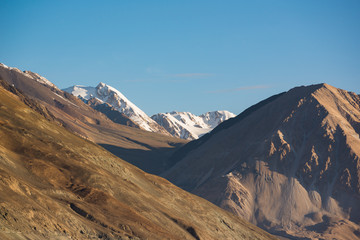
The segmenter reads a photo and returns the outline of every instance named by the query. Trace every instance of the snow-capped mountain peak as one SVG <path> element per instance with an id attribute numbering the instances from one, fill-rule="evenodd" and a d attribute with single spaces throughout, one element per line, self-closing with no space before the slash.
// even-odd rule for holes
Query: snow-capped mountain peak
<path id="1" fill-rule="evenodd" d="M 204 114 L 200 115 L 200 116 L 206 124 L 212 128 L 214 128 L 222 122 L 230 118 L 235 117 L 235 114 L 225 110 L 221 110 L 223 111 L 214 111 L 208 112 Z"/>
<path id="2" fill-rule="evenodd" d="M 88 100 L 95 98 L 101 102 L 110 104 L 114 109 L 124 114 L 137 124 L 143 129 L 149 131 L 158 132 L 180 138 L 191 140 L 197 139 L 198 138 L 210 131 L 223 121 L 235 116 L 234 114 L 227 111 L 218 111 L 208 112 L 199 116 L 195 115 L 190 112 L 181 112 L 173 111 L 169 113 L 160 113 L 152 116 L 151 118 L 144 112 L 128 99 L 117 89 L 102 82 L 101 82 L 95 87 L 88 87 L 77 85 L 64 89 L 66 91 L 74 95 L 83 99 Z"/>
<path id="3" fill-rule="evenodd" d="M 162 113 L 156 114 L 151 117 L 154 120 L 168 131 L 173 136 L 185 139 L 192 140 L 196 139 L 209 132 L 219 124 L 224 121 L 235 116 L 236 115 L 232 113 L 227 111 L 218 111 L 208 112 L 199 116 L 193 114 L 189 112 L 181 112 L 173 111 L 169 113 Z"/>
<path id="4" fill-rule="evenodd" d="M 149 131 L 155 132 L 159 132 L 164 134 L 169 135 L 167 131 L 160 126 L 145 113 L 133 103 L 129 100 L 117 89 L 102 82 L 101 82 L 95 87 L 85 87 L 80 85 L 76 85 L 65 89 L 64 90 L 78 97 L 88 100 L 92 98 L 96 98 L 102 101 L 111 105 L 118 111 L 124 114 L 136 123 L 143 129 Z"/>
<path id="5" fill-rule="evenodd" d="M 140 116 L 143 118 L 149 118 L 144 112 L 124 96 L 121 92 L 114 88 L 104 83 L 100 82 L 97 86 L 96 88 L 96 92 L 98 97 L 99 98 L 105 102 L 107 102 L 113 106 L 116 109 L 131 117 L 132 116 Z"/>

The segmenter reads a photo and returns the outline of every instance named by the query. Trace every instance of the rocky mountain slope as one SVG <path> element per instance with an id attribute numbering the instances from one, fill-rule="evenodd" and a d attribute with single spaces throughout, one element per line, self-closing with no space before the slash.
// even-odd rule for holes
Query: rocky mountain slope
<path id="1" fill-rule="evenodd" d="M 232 113 L 227 111 L 216 111 L 208 112 L 199 116 L 197 116 L 189 112 L 178 112 L 174 111 L 169 113 L 162 113 L 156 114 L 151 117 L 154 120 L 160 125 L 166 129 L 172 136 L 184 139 L 191 140 L 197 139 L 203 135 L 209 132 L 222 122 L 236 116 Z"/>
<path id="2" fill-rule="evenodd" d="M 26 71 L 24 72 L 18 69 L 10 67 L 0 64 L 0 78 L 19 89 L 32 99 L 37 101 L 42 105 L 64 126 L 71 131 L 82 137 L 101 145 L 109 151 L 144 170 L 153 173 L 158 173 L 164 170 L 164 167 L 169 156 L 176 148 L 187 142 L 177 138 L 165 136 L 166 135 L 146 131 L 132 127 L 116 124 L 105 115 L 95 110 L 76 97 L 59 89 L 47 79 L 37 74 Z M 130 125 L 134 122 L 126 117 L 122 119 L 126 125 Z M 118 118 L 119 114 L 114 116 Z"/>
<path id="3" fill-rule="evenodd" d="M 123 113 L 117 110 L 111 105 L 96 98 L 90 98 L 89 100 L 83 99 L 82 100 L 87 104 L 97 111 L 98 111 L 104 114 L 111 120 L 116 123 L 140 129 L 140 126 Z"/>
<path id="4" fill-rule="evenodd" d="M 139 108 L 125 97 L 121 92 L 114 88 L 101 82 L 95 87 L 73 86 L 62 90 L 72 94 L 77 97 L 81 97 L 82 99 L 89 100 L 95 98 L 99 101 L 110 104 L 116 110 L 122 113 L 128 117 L 140 127 L 141 129 L 152 132 L 156 132 L 168 135 L 170 134 L 153 120 L 145 113 Z"/>
<path id="5" fill-rule="evenodd" d="M 146 173 L 126 162 L 116 157 L 97 145 L 71 133 L 54 120 L 45 107 L 24 95 L 15 88 L 0 79 L 0 233 L 0 239 L 149 239 L 274 239 L 271 235 L 204 200 L 182 190 L 163 179 Z"/>
<path id="6" fill-rule="evenodd" d="M 222 123 L 209 134 L 184 146 L 172 158 L 173 167 L 163 175 L 175 184 L 200 196 L 276 234 L 293 239 L 360 239 L 360 97 L 354 93 L 339 89 L 326 84 L 321 84 L 304 87 L 298 87 L 265 100 L 253 106 L 234 118 Z"/>

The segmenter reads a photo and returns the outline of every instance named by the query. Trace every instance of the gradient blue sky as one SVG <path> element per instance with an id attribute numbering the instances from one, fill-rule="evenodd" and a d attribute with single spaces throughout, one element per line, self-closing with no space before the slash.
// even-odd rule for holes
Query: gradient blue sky
<path id="1" fill-rule="evenodd" d="M 237 114 L 263 99 L 296 86 L 325 82 L 340 88 L 360 93 L 360 0 L 300 0 L 198 1 L 172 1 L 168 0 L 138 1 L 134 0 L 98 1 L 37 1 L 0 0 L 0 62 L 10 66 L 39 73 L 61 88 L 77 84 L 95 86 L 101 81 L 118 89 L 149 115 L 159 112 L 178 111 L 188 111 L 198 114 L 208 111 L 225 109 Z"/>

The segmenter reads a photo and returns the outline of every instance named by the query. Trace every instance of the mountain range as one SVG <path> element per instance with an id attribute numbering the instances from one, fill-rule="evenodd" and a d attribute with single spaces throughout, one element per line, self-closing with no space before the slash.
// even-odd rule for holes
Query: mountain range
<path id="1" fill-rule="evenodd" d="M 208 112 L 199 116 L 197 116 L 189 112 L 178 112 L 174 111 L 169 113 L 162 113 L 156 114 L 151 117 L 154 120 L 160 125 L 166 129 L 172 136 L 177 137 L 184 139 L 191 140 L 195 140 L 214 129 L 218 124 L 235 116 L 236 115 L 232 113 L 227 111 L 216 111 Z"/>
<path id="2" fill-rule="evenodd" d="M 144 130 L 161 133 L 167 135 L 188 140 L 192 140 L 197 139 L 201 136 L 209 132 L 220 123 L 236 115 L 227 111 L 220 111 L 208 112 L 199 116 L 193 114 L 188 112 L 181 112 L 161 113 L 153 115 L 151 118 L 137 106 L 130 101 L 118 90 L 104 83 L 100 82 L 96 87 L 88 87 L 77 85 L 63 89 L 65 91 L 81 99 L 97 110 L 105 114 L 114 121 L 116 121 L 114 115 L 116 115 L 115 111 L 117 111 L 123 115 L 122 119 L 128 117 L 132 122 L 132 123 L 127 120 L 121 120 L 119 123 L 125 122 L 126 125 L 131 126 L 138 127 Z"/>
<path id="3" fill-rule="evenodd" d="M 186 141 L 147 131 L 114 123 L 103 114 L 96 111 L 79 99 L 59 89 L 50 82 L 40 78 L 36 75 L 0 64 L 0 144 L 0 229 L 0 239 L 255 239 L 275 239 L 271 235 L 204 200 L 180 189 L 162 178 L 146 173 L 127 162 L 135 159 L 147 166 L 162 168 L 156 161 L 171 153 Z M 114 148 L 116 153 L 123 156 L 123 160 L 106 151 L 103 147 Z"/>
<path id="4" fill-rule="evenodd" d="M 37 101 L 25 95 L 15 87 L 0 79 L 0 230 L 0 239 L 12 239 L 143 239 L 276 239 L 269 234 L 204 200 L 180 189 L 164 179 L 147 173 L 113 155 L 101 147 L 73 133 L 62 126 L 47 109 Z"/>
<path id="5" fill-rule="evenodd" d="M 197 116 L 187 112 L 162 113 L 149 117 L 114 88 L 101 82 L 96 88 L 75 86 L 67 89 L 71 94 L 58 88 L 46 78 L 29 71 L 23 71 L 0 64 L 0 185 L 0 239 L 275 239 L 271 235 L 258 228 L 254 224 L 282 239 L 360 239 L 360 95 L 325 84 L 296 87 L 288 91 L 270 97 L 252 106 L 237 116 L 225 111 L 216 111 Z"/>
<path id="6" fill-rule="evenodd" d="M 175 149 L 186 143 L 187 141 L 162 134 L 142 130 L 138 128 L 128 126 L 116 123 L 110 119 L 104 114 L 96 110 L 73 95 L 59 89 L 49 81 L 45 81 L 34 75 L 30 75 L 28 71 L 24 72 L 18 69 L 0 64 L 0 78 L 21 91 L 27 96 L 36 101 L 47 109 L 60 124 L 70 131 L 84 138 L 100 145 L 119 157 L 124 158 L 129 162 L 148 172 L 157 174 L 164 170 L 165 162 Z M 128 117 L 124 116 L 124 121 L 132 121 Z"/>
<path id="7" fill-rule="evenodd" d="M 336 88 L 326 84 L 319 84 L 303 87 L 297 87 L 287 92 L 273 96 L 251 107 L 236 117 L 222 123 L 209 134 L 182 147 L 171 157 L 171 168 L 162 175 L 178 186 L 202 197 L 235 214 L 244 218 L 274 234 L 292 239 L 360 239 L 360 98 L 357 94 Z"/>

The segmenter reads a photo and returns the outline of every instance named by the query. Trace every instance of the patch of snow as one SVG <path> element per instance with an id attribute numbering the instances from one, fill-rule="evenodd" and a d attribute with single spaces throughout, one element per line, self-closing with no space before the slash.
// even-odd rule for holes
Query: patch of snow
<path id="1" fill-rule="evenodd" d="M 0 63 L 0 67 L 1 66 L 8 69 L 10 69 L 8 68 L 12 69 L 6 65 L 2 63 Z"/>
<path id="2" fill-rule="evenodd" d="M 26 76 L 35 80 L 43 85 L 44 85 L 58 89 L 54 84 L 44 77 L 36 73 L 29 71 L 23 71 L 25 72 L 20 72 L 24 75 L 26 75 Z"/>
<path id="3" fill-rule="evenodd" d="M 222 122 L 228 119 L 235 117 L 236 115 L 228 111 L 222 110 L 224 111 L 214 111 L 205 113 L 200 116 L 207 125 L 212 127 L 213 128 L 214 128 Z"/>
<path id="4" fill-rule="evenodd" d="M 8 66 L 2 63 L 0 63 L 0 66 L 5 68 L 11 70 L 15 71 L 25 76 L 35 80 L 43 85 L 49 86 L 54 88 L 58 89 L 52 82 L 48 80 L 44 77 L 36 73 L 29 71 L 21 71 L 20 69 L 12 67 L 8 67 Z"/>
<path id="5" fill-rule="evenodd" d="M 81 97 L 88 100 L 93 97 L 94 97 L 96 91 L 94 87 L 87 87 L 80 85 L 75 85 L 75 86 L 64 89 L 62 90 L 68 92 L 77 97 Z"/>
<path id="6" fill-rule="evenodd" d="M 67 99 L 66 99 L 60 95 L 54 92 L 53 92 L 55 95 L 62 99 L 75 106 L 76 107 L 80 107 L 78 106 L 72 102 Z"/>

